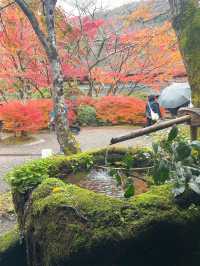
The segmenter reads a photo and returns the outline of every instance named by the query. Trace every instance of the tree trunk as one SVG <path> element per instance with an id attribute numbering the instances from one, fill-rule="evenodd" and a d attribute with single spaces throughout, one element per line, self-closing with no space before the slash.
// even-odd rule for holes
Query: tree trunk
<path id="1" fill-rule="evenodd" d="M 92 97 L 93 96 L 94 84 L 90 76 L 89 81 L 89 90 L 87 96 Z"/>
<path id="2" fill-rule="evenodd" d="M 45 5 L 44 3 L 45 16 L 48 34 L 50 42 L 50 51 L 48 54 L 48 56 L 51 67 L 53 79 L 53 90 L 52 90 L 54 106 L 55 118 L 55 122 L 57 138 L 60 145 L 62 151 L 66 154 L 77 153 L 79 150 L 75 139 L 70 132 L 69 127 L 67 116 L 68 111 L 64 96 L 64 79 L 62 74 L 62 70 L 56 45 L 56 37 L 54 21 L 54 17 L 55 1 L 50 0 L 46 0 Z"/>
<path id="3" fill-rule="evenodd" d="M 169 0 L 170 8 L 171 9 L 173 26 L 176 32 L 178 39 L 180 48 L 186 68 L 189 80 L 192 90 L 192 100 L 195 107 L 200 107 L 200 4 L 198 0 Z"/>
<path id="4" fill-rule="evenodd" d="M 78 153 L 79 149 L 75 139 L 70 132 L 67 117 L 67 107 L 65 103 L 64 94 L 64 81 L 61 66 L 56 44 L 55 19 L 55 11 L 57 0 L 47 0 L 43 1 L 43 8 L 46 25 L 47 32 L 48 38 L 45 34 L 41 29 L 39 23 L 36 17 L 33 12 L 24 0 L 16 0 L 16 2 L 29 20 L 37 36 L 44 48 L 48 58 L 51 67 L 52 73 L 53 84 L 52 89 L 52 93 L 54 105 L 55 118 L 56 130 L 57 138 L 60 145 L 61 150 L 66 154 Z"/>
<path id="5" fill-rule="evenodd" d="M 71 133 L 69 129 L 69 127 L 68 120 L 66 119 L 68 111 L 64 96 L 64 84 L 63 77 L 61 73 L 61 67 L 59 61 L 55 58 L 51 58 L 50 62 L 52 70 L 53 78 L 53 90 L 52 90 L 54 106 L 55 118 L 55 126 L 57 138 L 60 145 L 62 151 L 66 154 L 77 153 L 79 150 L 78 146 L 74 137 Z"/>

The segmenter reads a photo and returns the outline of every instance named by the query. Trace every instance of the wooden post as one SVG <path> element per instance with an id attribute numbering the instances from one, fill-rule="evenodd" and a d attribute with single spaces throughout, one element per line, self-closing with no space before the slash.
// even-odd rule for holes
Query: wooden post
<path id="1" fill-rule="evenodd" d="M 190 130 L 191 140 L 197 140 L 198 136 L 198 127 L 200 127 L 200 108 L 181 108 L 179 111 L 179 115 L 190 115 L 191 117 L 191 119 L 189 123 L 190 127 Z"/>

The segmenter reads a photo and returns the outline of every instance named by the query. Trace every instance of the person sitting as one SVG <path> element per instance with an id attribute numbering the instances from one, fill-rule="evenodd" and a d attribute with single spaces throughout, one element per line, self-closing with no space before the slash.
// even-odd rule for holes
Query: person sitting
<path id="1" fill-rule="evenodd" d="M 150 95 L 149 97 L 148 95 L 148 100 L 146 106 L 146 113 L 145 111 L 147 121 L 146 125 L 147 127 L 152 125 L 155 124 L 158 120 L 162 118 L 162 114 L 161 113 L 159 104 L 156 99 L 156 96 L 152 95 Z"/>

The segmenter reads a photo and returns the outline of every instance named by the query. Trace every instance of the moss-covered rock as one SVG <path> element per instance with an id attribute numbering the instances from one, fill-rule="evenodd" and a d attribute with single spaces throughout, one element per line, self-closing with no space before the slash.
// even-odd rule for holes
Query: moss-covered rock
<path id="1" fill-rule="evenodd" d="M 173 202 L 171 198 L 171 190 L 170 186 L 155 187 L 149 192 L 128 201 L 123 201 L 104 196 L 78 187 L 73 185 L 67 185 L 61 181 L 53 179 L 44 180 L 32 194 L 28 212 L 26 213 L 25 234 L 26 238 L 30 264 L 34 266 L 59 265 L 88 265 L 86 266 L 104 265 L 108 266 L 113 265 L 127 265 L 153 266 L 160 265 L 173 266 L 171 265 L 184 266 L 189 265 L 194 266 L 198 265 L 200 257 L 199 248 L 200 241 L 199 237 L 200 233 L 200 207 L 192 206 L 188 209 L 179 209 Z"/>
<path id="2" fill-rule="evenodd" d="M 79 265 L 90 266 L 127 266 L 131 265 L 150 266 L 173 266 L 198 266 L 200 258 L 200 207 L 192 204 L 187 208 L 179 208 L 172 199 L 170 185 L 154 187 L 148 192 L 129 200 L 120 200 L 109 197 L 63 182 L 71 173 L 85 171 L 97 164 L 104 163 L 106 150 L 100 150 L 89 153 L 85 153 L 70 157 L 58 157 L 35 161 L 13 171 L 9 176 L 12 186 L 15 205 L 19 220 L 21 231 L 24 235 L 28 257 L 28 265 L 33 266 L 75 266 Z M 108 162 L 118 162 L 128 150 L 113 148 L 108 153 Z M 141 164 L 141 160 L 137 161 L 139 155 L 150 151 L 129 151 L 136 157 L 135 164 Z M 149 164 L 151 160 L 144 163 Z"/>
<path id="3" fill-rule="evenodd" d="M 26 255 L 24 245 L 23 246 L 20 242 L 19 236 L 19 232 L 16 228 L 12 230 L 4 235 L 0 237 L 0 265 L 3 266 L 13 266 L 18 265 L 23 266 L 27 266 L 26 261 Z"/>
<path id="4" fill-rule="evenodd" d="M 192 93 L 193 103 L 196 107 L 200 107 L 200 74 L 199 76 L 200 68 L 200 15 L 199 0 L 190 0 L 184 1 L 186 0 L 177 0 L 174 2 L 182 2 L 181 6 L 180 11 L 174 18 L 173 25 L 177 33 L 181 50 L 187 70 L 188 75 L 190 83 L 192 87 Z"/>
<path id="5" fill-rule="evenodd" d="M 70 175 L 78 172 L 89 171 L 93 166 L 98 165 L 105 164 L 105 159 L 106 153 L 108 158 L 107 160 L 110 164 L 121 160 L 127 152 L 132 153 L 135 159 L 132 167 L 150 166 L 152 162 L 151 159 L 151 151 L 148 149 L 132 149 L 111 147 L 108 152 L 107 149 L 103 149 L 95 150 L 90 152 L 86 152 L 71 156 L 57 156 L 44 159 L 35 160 L 27 163 L 22 166 L 16 168 L 7 175 L 7 180 L 11 185 L 12 189 L 15 208 L 16 212 L 18 215 L 18 221 L 20 225 L 23 224 L 23 218 L 24 208 L 27 201 L 32 191 L 44 180 L 51 178 L 57 178 L 61 180 L 66 180 Z M 145 161 L 144 154 L 149 155 Z"/>

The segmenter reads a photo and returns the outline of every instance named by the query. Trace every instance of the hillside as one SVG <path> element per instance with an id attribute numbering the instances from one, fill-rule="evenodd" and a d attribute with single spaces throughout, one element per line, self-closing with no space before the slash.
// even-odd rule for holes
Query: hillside
<path id="1" fill-rule="evenodd" d="M 98 14 L 98 17 L 101 17 L 105 19 L 111 18 L 115 18 L 123 16 L 126 16 L 130 14 L 137 8 L 140 3 L 138 2 L 131 2 L 133 3 L 123 5 L 114 9 L 105 11 Z M 158 21 L 162 21 L 168 18 L 168 14 L 167 16 L 166 13 L 169 9 L 169 7 L 168 0 L 155 0 L 153 4 L 152 10 L 156 15 L 158 14 L 162 14 L 156 22 Z M 149 1 L 150 0 L 145 1 L 148 3 Z"/>

